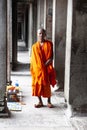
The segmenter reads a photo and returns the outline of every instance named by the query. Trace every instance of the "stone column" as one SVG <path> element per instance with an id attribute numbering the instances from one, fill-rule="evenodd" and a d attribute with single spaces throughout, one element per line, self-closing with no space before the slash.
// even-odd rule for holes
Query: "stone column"
<path id="1" fill-rule="evenodd" d="M 12 2 L 12 70 L 14 70 L 16 66 L 17 62 L 17 0 L 13 1 Z"/>
<path id="2" fill-rule="evenodd" d="M 65 58 L 66 56 L 65 63 L 65 82 L 64 91 L 65 99 L 67 103 L 68 108 L 66 112 L 66 115 L 70 117 L 71 115 L 72 117 L 72 108 L 69 102 L 70 94 L 69 96 L 70 92 L 70 69 L 71 55 L 71 51 L 72 37 L 72 25 L 73 11 L 73 0 L 68 0 L 67 9 L 67 23 L 66 38 L 66 49 Z"/>
<path id="3" fill-rule="evenodd" d="M 28 25 L 29 27 L 28 22 L 28 8 L 26 8 L 26 14 L 25 12 L 26 17 L 24 18 L 26 18 L 25 22 L 26 20 L 25 29 L 25 37 L 26 47 L 28 50 Z"/>
<path id="4" fill-rule="evenodd" d="M 38 0 L 37 3 L 37 30 L 40 26 L 40 0 Z"/>
<path id="5" fill-rule="evenodd" d="M 24 41 L 25 43 L 25 39 L 26 31 L 26 25 L 25 27 L 26 23 L 26 9 L 23 11 L 25 11 L 24 16 L 24 32 L 23 30 L 24 37 Z"/>
<path id="6" fill-rule="evenodd" d="M 66 54 L 65 71 L 65 97 L 68 104 L 69 104 L 69 108 L 73 108 L 73 110 L 77 110 L 81 112 L 87 110 L 87 23 L 86 25 L 87 21 L 87 2 L 85 1 L 68 0 L 67 17 L 67 30 L 66 37 L 67 35 L 66 44 Z"/>
<path id="7" fill-rule="evenodd" d="M 64 88 L 65 92 L 64 90 L 66 100 L 68 101 L 69 99 L 69 93 L 70 79 L 70 69 L 71 55 L 71 50 L 72 36 L 72 17 L 73 11 L 72 13 L 73 9 L 72 10 L 73 6 L 72 1 L 74 0 L 68 0 L 67 13 L 67 24 L 66 39 L 66 51 L 65 55 L 66 59 L 65 60 L 65 90 Z"/>
<path id="8" fill-rule="evenodd" d="M 34 1 L 33 4 L 33 43 L 37 41 L 37 1 Z"/>
<path id="9" fill-rule="evenodd" d="M 5 92 L 6 86 L 6 64 L 7 66 L 6 59 L 6 0 L 0 0 L 0 102 L 3 98 L 4 99 Z"/>
<path id="10" fill-rule="evenodd" d="M 54 45 L 54 64 L 56 71 L 56 77 L 58 81 L 58 83 L 60 90 L 63 90 L 64 88 L 64 79 L 65 63 L 65 54 L 66 38 L 66 23 L 67 19 L 66 21 L 67 13 L 67 0 L 53 0 L 53 21 L 52 19 L 53 24 L 51 25 L 53 25 L 52 30 L 52 37 Z"/>
<path id="11" fill-rule="evenodd" d="M 29 8 L 28 19 L 29 17 L 28 24 L 29 24 L 28 33 L 29 34 L 28 37 L 28 44 L 29 48 L 28 46 L 29 50 L 29 57 L 31 53 L 31 49 L 33 42 L 33 6 L 31 1 L 29 4 Z"/>
<path id="12" fill-rule="evenodd" d="M 55 28 L 56 22 L 55 24 L 56 20 L 56 0 L 53 0 L 53 18 L 52 22 L 53 20 L 52 27 L 52 36 L 53 48 L 54 60 L 53 64 L 54 62 L 54 68 L 55 66 L 55 52 L 54 54 L 55 50 L 55 36 L 56 26 Z"/>
<path id="13" fill-rule="evenodd" d="M 12 0 L 7 0 L 7 82 L 10 82 L 11 78 L 10 80 L 10 75 L 11 73 L 10 72 L 11 68 L 10 63 L 12 59 L 11 57 L 12 55 Z"/>
<path id="14" fill-rule="evenodd" d="M 45 20 L 44 18 L 45 14 L 43 14 L 47 12 L 44 12 L 44 4 L 45 6 L 44 0 L 42 1 L 43 0 L 38 0 L 37 7 L 37 29 L 41 27 L 46 27 L 43 25 L 45 25 L 44 21 L 45 23 L 44 19 Z"/>
<path id="15" fill-rule="evenodd" d="M 46 14 L 47 10 L 46 12 L 47 7 L 46 0 L 44 0 L 44 29 L 46 29 L 46 18 L 47 12 Z"/>

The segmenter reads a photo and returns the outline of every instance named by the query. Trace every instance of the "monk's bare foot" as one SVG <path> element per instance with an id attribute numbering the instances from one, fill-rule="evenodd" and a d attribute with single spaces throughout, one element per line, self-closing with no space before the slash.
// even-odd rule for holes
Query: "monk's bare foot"
<path id="1" fill-rule="evenodd" d="M 47 106 L 49 108 L 53 108 L 54 106 L 50 103 L 48 103 Z"/>
<path id="2" fill-rule="evenodd" d="M 22 104 L 20 105 L 25 105 L 27 104 L 23 102 L 19 102 Z"/>
<path id="3" fill-rule="evenodd" d="M 39 108 L 43 107 L 43 103 L 39 103 L 34 105 L 36 107 L 34 108 Z"/>

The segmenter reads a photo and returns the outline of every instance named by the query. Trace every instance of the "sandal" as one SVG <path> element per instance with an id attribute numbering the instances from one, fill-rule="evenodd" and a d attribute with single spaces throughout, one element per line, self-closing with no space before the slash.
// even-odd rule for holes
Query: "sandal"
<path id="1" fill-rule="evenodd" d="M 48 103 L 47 106 L 49 108 L 53 108 L 54 106 L 50 103 Z"/>
<path id="2" fill-rule="evenodd" d="M 42 103 L 39 103 L 34 105 L 36 107 L 34 108 L 39 108 L 43 107 L 43 104 Z"/>

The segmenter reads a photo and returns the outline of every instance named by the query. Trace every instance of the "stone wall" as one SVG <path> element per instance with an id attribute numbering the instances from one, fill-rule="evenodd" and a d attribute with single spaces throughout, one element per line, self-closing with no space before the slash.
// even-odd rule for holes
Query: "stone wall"
<path id="1" fill-rule="evenodd" d="M 6 79 L 6 4 L 5 0 L 0 0 L 0 99 L 3 98 L 3 97 L 5 93 Z"/>
<path id="2" fill-rule="evenodd" d="M 87 106 L 87 13 L 82 10 L 77 11 L 77 7 L 76 4 L 74 8 L 73 23 L 73 28 L 72 43 L 71 60 L 71 64 L 70 81 L 70 104 L 72 104 L 74 108 L 75 107 L 84 106 L 86 104 Z"/>

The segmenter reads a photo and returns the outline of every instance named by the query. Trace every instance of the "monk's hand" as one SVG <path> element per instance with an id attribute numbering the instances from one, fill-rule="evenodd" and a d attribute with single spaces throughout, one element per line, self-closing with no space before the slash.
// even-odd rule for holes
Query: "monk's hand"
<path id="1" fill-rule="evenodd" d="M 45 63 L 45 66 L 50 65 L 48 64 L 52 63 L 52 58 L 48 59 Z"/>

